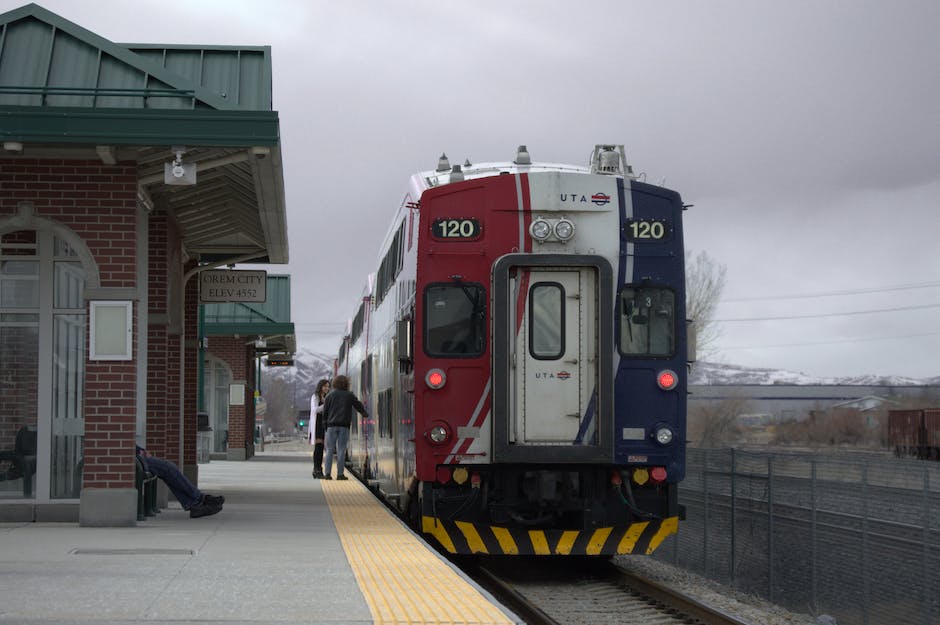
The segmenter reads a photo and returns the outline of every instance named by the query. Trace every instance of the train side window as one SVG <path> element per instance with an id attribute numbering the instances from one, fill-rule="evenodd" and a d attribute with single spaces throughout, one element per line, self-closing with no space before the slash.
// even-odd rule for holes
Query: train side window
<path id="1" fill-rule="evenodd" d="M 540 282 L 531 286 L 529 294 L 529 331 L 530 341 L 529 350 L 532 357 L 541 360 L 552 360 L 560 358 L 565 353 L 564 337 L 564 330 L 565 324 L 563 304 L 565 300 L 564 290 L 561 284 L 554 282 Z"/>
<path id="2" fill-rule="evenodd" d="M 627 286 L 622 289 L 618 300 L 620 335 L 619 345 L 621 353 L 628 357 L 666 357 L 674 355 L 676 339 L 676 314 L 675 293 L 671 289 L 659 287 L 637 286 Z"/>
<path id="3" fill-rule="evenodd" d="M 424 350 L 430 357 L 476 357 L 482 355 L 485 349 L 485 326 L 486 292 L 482 285 L 461 282 L 429 285 L 425 291 L 425 317 Z"/>

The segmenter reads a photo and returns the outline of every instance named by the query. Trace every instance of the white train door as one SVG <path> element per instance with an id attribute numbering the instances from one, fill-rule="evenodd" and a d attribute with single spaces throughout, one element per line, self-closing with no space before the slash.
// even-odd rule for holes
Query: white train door
<path id="1" fill-rule="evenodd" d="M 513 348 L 515 363 L 511 393 L 514 397 L 515 416 L 510 438 L 515 444 L 572 445 L 583 431 L 596 375 L 597 336 L 595 303 L 597 290 L 596 273 L 592 268 L 576 267 L 559 269 L 538 267 L 521 271 L 518 278 L 519 297 L 515 298 L 514 318 L 521 319 Z"/>
<path id="2" fill-rule="evenodd" d="M 492 269 L 492 335 L 492 435 L 493 463 L 544 463 L 609 462 L 614 458 L 612 363 L 613 341 L 613 271 L 607 259 L 596 255 L 511 253 L 499 258 Z"/>

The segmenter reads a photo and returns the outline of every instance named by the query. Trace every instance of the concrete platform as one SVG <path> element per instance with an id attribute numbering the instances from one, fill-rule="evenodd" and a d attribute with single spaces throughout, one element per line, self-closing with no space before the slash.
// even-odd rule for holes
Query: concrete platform
<path id="1" fill-rule="evenodd" d="M 194 520 L 174 501 L 156 517 L 127 528 L 84 528 L 72 523 L 0 523 L 0 622 L 20 625 L 220 623 L 229 624 L 291 623 L 351 625 L 374 623 L 521 623 L 520 619 L 498 604 L 404 527 L 357 480 L 324 482 L 311 479 L 309 452 L 266 452 L 246 462 L 215 461 L 200 466 L 200 488 L 227 497 L 222 513 Z"/>

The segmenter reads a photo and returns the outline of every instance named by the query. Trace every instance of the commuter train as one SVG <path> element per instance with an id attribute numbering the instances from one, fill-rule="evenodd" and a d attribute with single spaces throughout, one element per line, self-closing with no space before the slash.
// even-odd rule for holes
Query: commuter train
<path id="1" fill-rule="evenodd" d="M 348 458 L 351 468 L 432 544 L 451 554 L 586 555 L 650 554 L 677 529 L 681 512 L 676 490 L 684 475 L 689 328 L 686 316 L 682 215 L 685 208 L 677 192 L 641 181 L 626 161 L 623 146 L 598 145 L 586 166 L 534 163 L 523 145 L 512 162 L 453 165 L 442 155 L 436 170 L 415 174 L 393 220 L 336 360 L 336 373 L 347 375 L 370 415 L 353 423 Z"/>

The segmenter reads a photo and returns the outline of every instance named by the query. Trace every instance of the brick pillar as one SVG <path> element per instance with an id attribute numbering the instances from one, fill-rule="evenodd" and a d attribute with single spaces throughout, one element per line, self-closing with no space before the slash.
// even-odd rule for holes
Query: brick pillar
<path id="1" fill-rule="evenodd" d="M 37 213 L 69 226 L 85 242 L 97 265 L 99 281 L 98 288 L 85 290 L 89 300 L 128 299 L 133 301 L 132 321 L 132 359 L 124 361 L 93 360 L 87 359 L 84 393 L 84 444 L 83 481 L 80 499 L 79 522 L 88 526 L 120 526 L 136 524 L 135 456 L 134 451 L 137 403 L 137 359 L 141 357 L 139 350 L 137 312 L 139 290 L 143 286 L 137 284 L 137 173 L 135 164 L 127 163 L 111 166 L 95 161 L 55 161 L 39 160 L 32 165 L 40 180 L 36 184 L 41 199 L 35 202 Z"/>
<path id="2" fill-rule="evenodd" d="M 194 483 L 198 483 L 197 446 L 198 370 L 198 359 L 200 354 L 198 347 L 199 275 L 195 274 L 184 286 L 184 333 L 183 342 L 180 348 L 185 350 L 185 360 L 182 367 L 182 383 L 181 390 L 183 401 L 182 430 L 179 434 L 183 443 L 183 463 L 181 467 L 185 473 Z M 195 267 L 194 261 L 185 267 L 187 271 Z"/>

